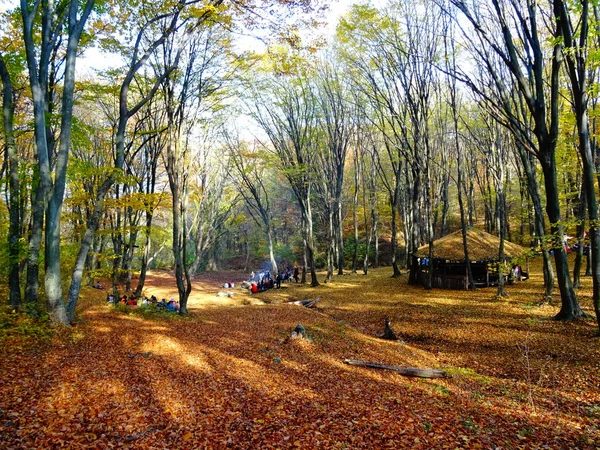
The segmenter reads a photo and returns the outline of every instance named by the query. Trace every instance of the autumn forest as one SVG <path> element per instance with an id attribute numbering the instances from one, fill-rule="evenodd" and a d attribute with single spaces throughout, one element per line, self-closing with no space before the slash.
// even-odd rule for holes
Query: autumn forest
<path id="1" fill-rule="evenodd" d="M 586 0 L 395 0 L 330 2 L 318 0 L 124 0 L 13 0 L 0 3 L 0 74 L 2 113 L 0 132 L 0 286 L 5 294 L 0 310 L 0 448 L 324 448 L 472 448 L 600 448 L 600 129 L 599 89 L 600 5 Z"/>

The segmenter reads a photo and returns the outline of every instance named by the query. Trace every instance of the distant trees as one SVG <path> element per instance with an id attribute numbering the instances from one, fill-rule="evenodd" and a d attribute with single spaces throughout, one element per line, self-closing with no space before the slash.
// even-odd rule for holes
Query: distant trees
<path id="1" fill-rule="evenodd" d="M 85 275 L 110 274 L 115 293 L 121 285 L 141 296 L 147 270 L 161 255 L 175 270 L 183 314 L 193 274 L 239 256 L 249 265 L 252 253 L 264 252 L 275 274 L 281 262 L 301 261 L 318 287 L 317 270 L 326 267 L 328 282 L 350 265 L 354 274 L 362 259 L 363 273 L 379 263 L 381 240 L 396 278 L 412 263 L 414 251 L 426 244 L 432 257 L 434 238 L 461 227 L 469 288 L 475 286 L 466 245 L 466 228 L 479 225 L 501 238 L 529 242 L 542 254 L 545 285 L 543 299 L 551 301 L 556 274 L 561 298 L 560 320 L 585 317 L 575 294 L 565 244 L 567 230 L 590 248 L 596 314 L 600 316 L 600 232 L 596 194 L 598 154 L 594 91 L 598 67 L 591 53 L 600 43 L 595 25 L 600 14 L 592 2 L 555 0 L 543 4 L 530 1 L 395 0 L 380 8 L 355 4 L 340 21 L 333 45 L 303 41 L 302 34 L 274 23 L 277 34 L 264 53 L 244 52 L 233 46 L 230 31 L 241 25 L 247 32 L 258 26 L 269 3 L 215 0 L 204 3 L 183 0 L 167 4 L 125 3 L 110 13 L 92 0 L 56 4 L 21 0 L 20 8 L 3 16 L 4 28 L 0 49 L 0 77 L 3 89 L 3 123 L 1 140 L 5 162 L 3 176 L 7 213 L 6 267 L 10 305 L 17 310 L 24 301 L 37 306 L 41 261 L 47 309 L 56 323 L 72 322 Z M 76 83 L 75 61 L 82 48 L 95 42 L 121 56 L 122 70 L 105 72 L 95 80 Z M 272 5 L 295 6 L 310 14 L 312 4 L 273 0 Z M 582 268 L 582 249 L 573 272 L 576 284 Z M 66 304 L 61 293 L 68 273 L 70 282 Z M 286 7 L 268 11 L 285 16 Z M 66 238 L 74 244 L 60 249 Z M 425 287 L 434 284 L 430 272 Z"/>
<path id="2" fill-rule="evenodd" d="M 559 132 L 559 97 L 561 64 L 563 60 L 561 39 L 555 40 L 551 49 L 551 56 L 547 56 L 542 44 L 543 39 L 538 20 L 539 8 L 535 3 L 528 2 L 524 11 L 521 5 L 495 0 L 480 6 L 489 14 L 489 19 L 485 24 L 481 20 L 480 11 L 473 9 L 461 0 L 451 0 L 453 4 L 462 12 L 472 25 L 478 39 L 471 47 L 494 81 L 494 89 L 506 89 L 506 82 L 496 68 L 496 58 L 508 69 L 518 91 L 534 126 L 530 129 L 527 122 L 523 122 L 514 96 L 505 92 L 502 97 L 503 110 L 501 117 L 505 119 L 509 129 L 515 133 L 515 138 L 537 157 L 543 171 L 546 196 L 546 211 L 552 235 L 556 240 L 553 246 L 562 306 L 557 318 L 569 320 L 583 315 L 576 298 L 568 268 L 567 256 L 564 245 L 564 234 L 561 216 L 556 163 L 556 149 Z M 554 27 L 548 31 L 558 38 L 562 31 Z M 464 35 L 468 36 L 466 29 Z"/>
<path id="3" fill-rule="evenodd" d="M 270 85 L 271 95 L 257 98 L 256 107 L 253 115 L 270 140 L 274 154 L 278 158 L 277 162 L 295 195 L 302 215 L 302 224 L 305 256 L 310 273 L 312 286 L 318 286 L 315 259 L 315 248 L 313 228 L 313 216 L 312 193 L 314 187 L 317 159 L 316 136 L 316 103 L 312 87 L 302 75 L 285 82 L 274 82 Z"/>

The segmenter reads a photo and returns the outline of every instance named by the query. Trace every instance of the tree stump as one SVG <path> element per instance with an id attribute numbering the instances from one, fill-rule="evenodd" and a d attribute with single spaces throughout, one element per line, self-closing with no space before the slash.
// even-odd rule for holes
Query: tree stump
<path id="1" fill-rule="evenodd" d="M 294 339 L 302 339 L 305 337 L 306 331 L 302 324 L 299 323 L 294 329 L 291 334 L 291 338 Z"/>
<path id="2" fill-rule="evenodd" d="M 392 328 L 390 319 L 386 316 L 384 320 L 385 320 L 385 327 L 383 335 L 381 337 L 382 339 L 391 340 L 400 340 Z"/>

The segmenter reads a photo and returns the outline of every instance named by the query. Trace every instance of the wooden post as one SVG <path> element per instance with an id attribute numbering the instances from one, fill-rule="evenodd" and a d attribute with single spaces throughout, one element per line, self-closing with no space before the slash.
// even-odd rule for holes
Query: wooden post
<path id="1" fill-rule="evenodd" d="M 489 287 L 490 283 L 489 282 L 489 272 L 487 263 L 485 264 L 486 276 L 486 287 Z"/>

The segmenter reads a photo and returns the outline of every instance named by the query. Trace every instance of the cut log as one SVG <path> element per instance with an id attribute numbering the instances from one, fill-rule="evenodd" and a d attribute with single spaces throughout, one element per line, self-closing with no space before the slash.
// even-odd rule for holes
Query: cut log
<path id="1" fill-rule="evenodd" d="M 349 359 L 343 360 L 347 364 L 355 366 L 361 366 L 382 369 L 391 370 L 408 377 L 433 378 L 449 378 L 449 376 L 442 370 L 426 368 L 419 368 L 400 366 L 394 366 L 381 364 L 379 363 L 364 361 Z"/>

